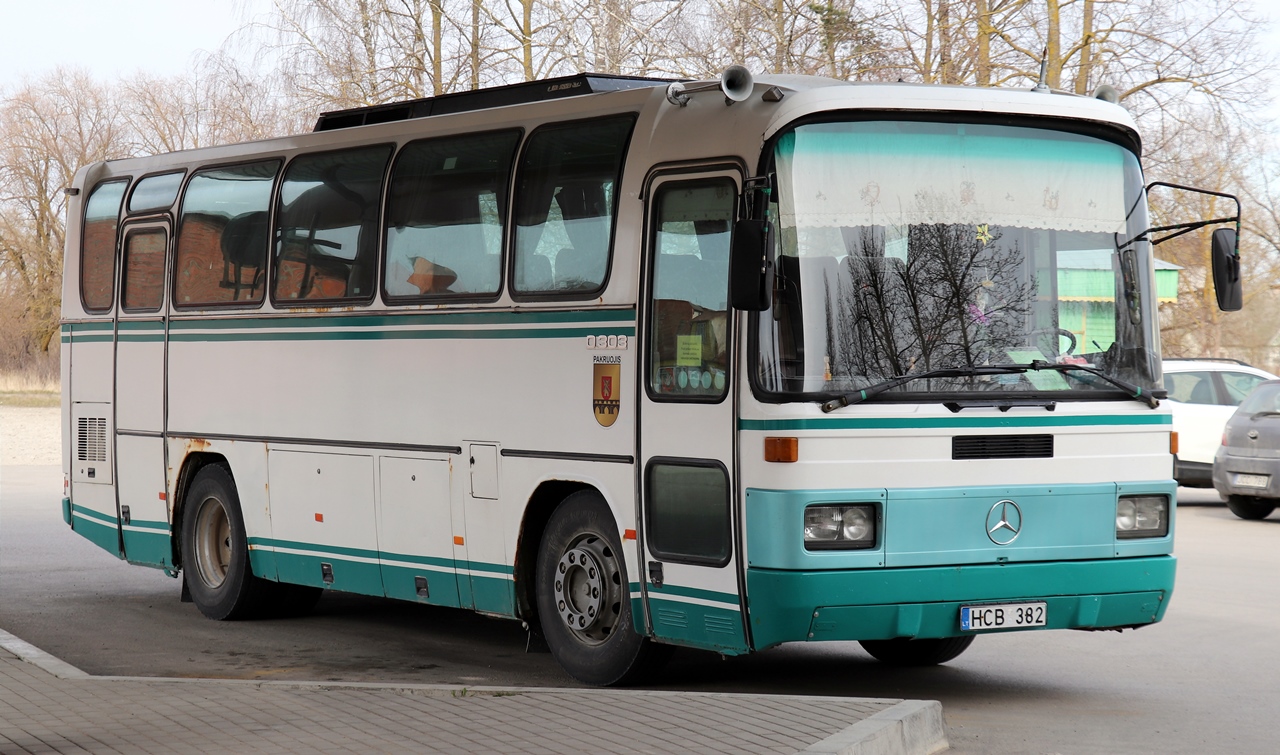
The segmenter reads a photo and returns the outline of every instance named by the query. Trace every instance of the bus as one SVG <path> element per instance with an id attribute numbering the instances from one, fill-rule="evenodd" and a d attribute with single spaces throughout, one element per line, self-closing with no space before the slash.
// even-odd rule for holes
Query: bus
<path id="1" fill-rule="evenodd" d="M 1162 619 L 1175 581 L 1173 436 L 1162 398 L 1153 245 L 1173 234 L 1239 217 L 1149 228 L 1138 127 L 1112 96 L 752 75 L 734 66 L 718 80 L 692 82 L 587 74 L 323 114 L 309 134 L 91 164 L 79 170 L 69 194 L 61 334 L 64 521 L 116 557 L 182 578 L 182 597 L 212 620 L 305 614 L 327 589 L 465 609 L 527 623 L 570 676 L 593 685 L 623 684 L 655 670 L 671 645 L 737 655 L 792 642 L 855 640 L 881 662 L 930 666 L 957 657 L 979 635 L 1022 630 L 1138 628 Z M 1212 233 L 1219 298 L 1227 308 L 1240 306 L 1236 229 Z"/>

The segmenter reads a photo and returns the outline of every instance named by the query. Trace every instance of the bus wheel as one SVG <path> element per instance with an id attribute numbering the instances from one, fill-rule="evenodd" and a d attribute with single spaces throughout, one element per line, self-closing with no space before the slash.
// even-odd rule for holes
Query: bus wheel
<path id="1" fill-rule="evenodd" d="M 250 568 L 246 535 L 237 493 L 228 470 L 220 465 L 209 465 L 198 472 L 186 496 L 182 528 L 183 574 L 191 599 L 206 617 L 217 620 L 245 618 L 258 611 L 268 591 L 269 583 L 253 576 Z"/>
<path id="2" fill-rule="evenodd" d="M 957 657 L 967 649 L 975 639 L 974 635 L 934 639 L 915 639 L 865 640 L 859 642 L 865 651 L 881 662 L 898 666 L 930 666 L 947 662 Z"/>
<path id="3" fill-rule="evenodd" d="M 541 626 L 552 654 L 563 669 L 573 677 L 588 684 L 605 686 L 632 682 L 648 669 L 651 644 L 634 631 L 631 617 L 629 587 L 616 524 L 604 500 L 594 491 L 579 491 L 562 500 L 544 530 L 537 561 L 536 594 Z"/>
<path id="4" fill-rule="evenodd" d="M 1227 497 L 1227 506 L 1232 513 L 1241 519 L 1250 520 L 1259 520 L 1264 519 L 1271 514 L 1275 507 L 1275 502 L 1270 499 L 1263 499 L 1232 495 Z"/>

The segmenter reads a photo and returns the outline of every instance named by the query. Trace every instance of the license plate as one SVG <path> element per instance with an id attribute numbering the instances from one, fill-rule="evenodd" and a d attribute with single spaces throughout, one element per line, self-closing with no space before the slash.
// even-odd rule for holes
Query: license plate
<path id="1" fill-rule="evenodd" d="M 1234 481 L 1237 486 L 1243 487 L 1266 488 L 1269 483 L 1269 475 L 1249 474 L 1237 474 L 1234 475 Z"/>
<path id="2" fill-rule="evenodd" d="M 960 607 L 961 630 L 968 631 L 1046 626 L 1047 608 L 1045 602 L 1031 602 L 1027 603 L 993 604 L 966 606 Z"/>

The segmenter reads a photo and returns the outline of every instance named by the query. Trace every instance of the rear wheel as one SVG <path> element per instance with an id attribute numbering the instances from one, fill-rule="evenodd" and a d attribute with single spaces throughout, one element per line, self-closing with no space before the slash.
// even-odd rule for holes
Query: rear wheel
<path id="1" fill-rule="evenodd" d="M 1261 520 L 1270 515 L 1275 508 L 1275 502 L 1271 499 L 1262 499 L 1250 497 L 1233 495 L 1227 497 L 1227 505 L 1230 511 L 1239 518 L 1247 520 Z"/>
<path id="2" fill-rule="evenodd" d="M 617 526 L 607 505 L 595 491 L 582 491 L 571 495 L 558 505 L 544 531 L 537 560 L 536 593 L 540 623 L 549 648 L 559 664 L 574 678 L 592 685 L 608 686 L 633 682 L 658 665 L 662 651 L 634 631 L 630 606 L 630 591 Z"/>
<path id="3" fill-rule="evenodd" d="M 272 583 L 254 576 L 250 568 L 246 534 L 235 484 L 228 470 L 222 465 L 209 465 L 198 472 L 186 496 L 182 528 L 183 574 L 191 599 L 204 615 L 217 621 L 247 618 L 258 613 L 270 599 Z"/>
<path id="4" fill-rule="evenodd" d="M 968 636 L 932 639 L 912 639 L 864 640 L 860 642 L 865 651 L 881 662 L 898 666 L 930 666 L 947 662 L 957 657 L 971 645 L 976 636 Z"/>

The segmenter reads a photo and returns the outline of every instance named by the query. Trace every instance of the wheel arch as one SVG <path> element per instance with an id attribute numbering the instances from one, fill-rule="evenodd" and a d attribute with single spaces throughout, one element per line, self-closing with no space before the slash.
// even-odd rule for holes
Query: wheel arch
<path id="1" fill-rule="evenodd" d="M 548 480 L 540 483 L 531 495 L 526 505 L 519 530 L 516 547 L 513 572 L 517 615 L 535 630 L 538 626 L 538 614 L 535 590 L 538 553 L 546 526 L 557 506 L 570 495 L 580 491 L 591 490 L 605 496 L 596 486 L 580 481 Z"/>
<path id="2" fill-rule="evenodd" d="M 184 457 L 175 485 L 170 536 L 175 557 L 175 567 L 182 568 L 184 564 L 184 555 L 182 551 L 182 528 L 187 494 L 196 476 L 201 469 L 215 464 L 225 467 L 234 484 L 234 475 L 231 471 L 230 464 L 226 457 L 220 453 L 206 452 L 193 452 Z"/>

